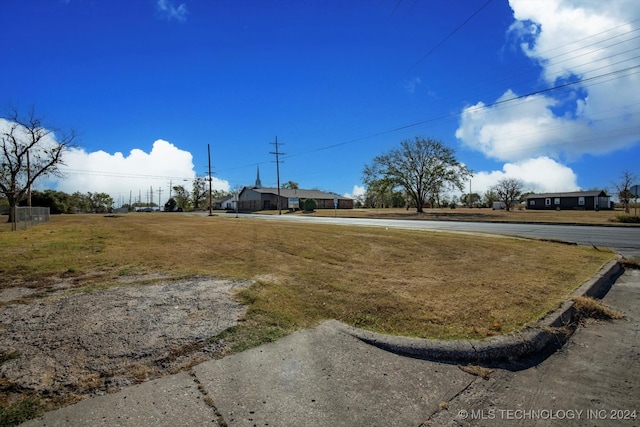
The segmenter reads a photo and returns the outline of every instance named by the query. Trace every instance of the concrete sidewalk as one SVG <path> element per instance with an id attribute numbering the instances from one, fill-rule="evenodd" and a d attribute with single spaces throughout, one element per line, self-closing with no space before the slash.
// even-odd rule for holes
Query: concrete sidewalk
<path id="1" fill-rule="evenodd" d="M 531 419 L 516 419 L 516 410 L 593 410 L 605 419 L 583 418 L 556 419 L 535 420 L 545 425 L 640 425 L 640 276 L 639 270 L 629 270 L 619 277 L 604 301 L 626 313 L 626 319 L 582 325 L 562 349 L 537 366 L 519 371 L 496 369 L 488 381 L 464 372 L 455 365 L 402 356 L 365 343 L 335 321 L 326 322 L 315 328 L 297 332 L 278 341 L 218 360 L 207 361 L 189 371 L 148 382 L 111 395 L 101 396 L 52 412 L 24 424 L 28 426 L 173 426 L 177 425 L 248 426 L 335 426 L 506 425 L 530 425 Z M 629 419 L 616 422 L 611 419 L 615 410 L 628 411 Z M 633 409 L 637 417 L 631 420 Z"/>

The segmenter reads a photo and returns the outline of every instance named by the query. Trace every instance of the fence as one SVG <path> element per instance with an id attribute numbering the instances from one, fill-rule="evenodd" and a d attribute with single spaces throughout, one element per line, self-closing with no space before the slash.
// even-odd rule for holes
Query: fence
<path id="1" fill-rule="evenodd" d="M 50 220 L 50 207 L 18 207 L 17 206 L 12 228 L 14 230 L 22 229 L 23 230 L 33 226 Z"/>

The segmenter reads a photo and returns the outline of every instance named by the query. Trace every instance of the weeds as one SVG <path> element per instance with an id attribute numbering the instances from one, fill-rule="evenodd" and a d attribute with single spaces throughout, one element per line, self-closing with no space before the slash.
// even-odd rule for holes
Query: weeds
<path id="1" fill-rule="evenodd" d="M 579 319 L 590 318 L 592 319 L 603 320 L 619 319 L 624 318 L 624 314 L 606 305 L 599 300 L 588 297 L 581 296 L 573 298 L 575 308 Z"/>
<path id="2" fill-rule="evenodd" d="M 39 397 L 33 396 L 25 396 L 8 405 L 0 405 L 0 426 L 15 426 L 34 418 L 44 413 L 47 409 L 47 405 Z"/>
<path id="3" fill-rule="evenodd" d="M 632 269 L 640 269 L 640 260 L 629 258 L 622 258 L 619 262 L 622 266 L 623 268 Z"/>
<path id="4" fill-rule="evenodd" d="M 468 365 L 466 366 L 458 365 L 458 368 L 463 371 L 472 375 L 474 375 L 487 380 L 489 379 L 494 370 L 486 368 L 481 366 L 475 365 Z"/>
<path id="5" fill-rule="evenodd" d="M 0 352 L 0 365 L 10 360 L 17 359 L 20 355 L 19 353 L 14 351 L 9 353 L 4 352 Z"/>

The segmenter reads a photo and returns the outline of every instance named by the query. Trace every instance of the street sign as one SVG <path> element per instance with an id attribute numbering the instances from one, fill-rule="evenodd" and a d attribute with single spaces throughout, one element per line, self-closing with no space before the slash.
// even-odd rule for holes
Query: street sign
<path id="1" fill-rule="evenodd" d="M 336 197 L 335 196 L 333 201 L 334 203 L 334 209 L 337 208 L 338 204 L 338 198 Z"/>
<path id="2" fill-rule="evenodd" d="M 630 189 L 630 190 L 632 197 L 636 198 L 640 197 L 640 185 L 633 185 Z"/>

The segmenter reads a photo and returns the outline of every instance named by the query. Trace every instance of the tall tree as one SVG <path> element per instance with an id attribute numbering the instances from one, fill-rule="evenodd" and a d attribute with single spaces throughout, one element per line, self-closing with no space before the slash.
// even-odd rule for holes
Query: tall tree
<path id="1" fill-rule="evenodd" d="M 91 211 L 95 213 L 104 213 L 108 212 L 112 210 L 114 204 L 114 200 L 109 194 L 105 193 L 93 193 L 89 192 L 88 195 L 91 205 Z"/>
<path id="2" fill-rule="evenodd" d="M 71 198 L 74 212 L 76 210 L 86 213 L 91 211 L 91 198 L 90 194 L 83 194 L 77 191 L 71 195 Z"/>
<path id="3" fill-rule="evenodd" d="M 64 164 L 63 157 L 66 150 L 71 147 L 75 138 L 75 132 L 64 133 L 60 132 L 54 134 L 54 129 L 45 127 L 41 118 L 37 116 L 33 107 L 24 117 L 16 108 L 11 108 L 7 114 L 0 119 L 0 190 L 7 198 L 10 208 L 9 222 L 13 222 L 16 207 L 25 196 L 30 204 L 29 194 L 34 182 L 39 178 L 49 176 L 62 176 L 59 166 Z"/>
<path id="4" fill-rule="evenodd" d="M 178 207 L 184 209 L 182 210 L 187 210 L 189 207 L 189 199 L 190 195 L 188 191 L 182 185 L 178 185 L 173 187 L 174 196 L 173 196 L 176 202 Z"/>
<path id="5" fill-rule="evenodd" d="M 637 181 L 638 178 L 634 174 L 627 170 L 622 173 L 619 179 L 614 185 L 615 185 L 618 197 L 623 206 L 625 213 L 630 213 L 630 202 L 633 197 L 631 190 L 631 188 L 634 184 L 638 184 Z"/>
<path id="6" fill-rule="evenodd" d="M 287 181 L 286 183 L 282 184 L 281 188 L 282 187 L 284 189 L 299 189 L 299 185 L 297 182 L 291 181 Z"/>
<path id="7" fill-rule="evenodd" d="M 193 182 L 193 187 L 191 196 L 192 198 L 192 205 L 194 209 L 199 209 L 206 201 L 209 205 L 211 202 L 211 195 L 208 194 L 208 187 L 209 189 L 208 180 L 211 178 L 196 177 Z"/>
<path id="8" fill-rule="evenodd" d="M 399 148 L 394 149 L 385 154 L 375 157 L 371 165 L 365 166 L 363 173 L 363 181 L 368 188 L 382 180 L 388 180 L 396 187 L 402 188 L 410 200 L 415 204 L 417 212 L 423 212 L 423 207 L 428 200 L 439 200 L 441 192 L 448 188 L 454 188 L 463 189 L 464 182 L 471 174 L 470 170 L 456 160 L 454 151 L 439 141 L 432 139 L 425 139 L 416 137 L 415 139 L 402 141 Z"/>
<path id="9" fill-rule="evenodd" d="M 470 207 L 472 207 L 477 206 L 481 204 L 481 196 L 477 193 L 468 193 L 470 194 L 463 193 L 460 197 L 460 202 L 464 205 Z"/>
<path id="10" fill-rule="evenodd" d="M 504 203 L 507 211 L 509 211 L 513 206 L 515 202 L 519 200 L 523 192 L 524 184 L 521 180 L 514 178 L 502 178 L 497 184 L 492 187 L 491 191 L 495 193 L 498 200 Z"/>
<path id="11" fill-rule="evenodd" d="M 46 207 L 50 207 L 50 214 L 73 213 L 72 202 L 71 196 L 63 192 L 49 189 L 42 191 L 34 190 L 32 193 L 32 203 L 37 206 Z"/>

